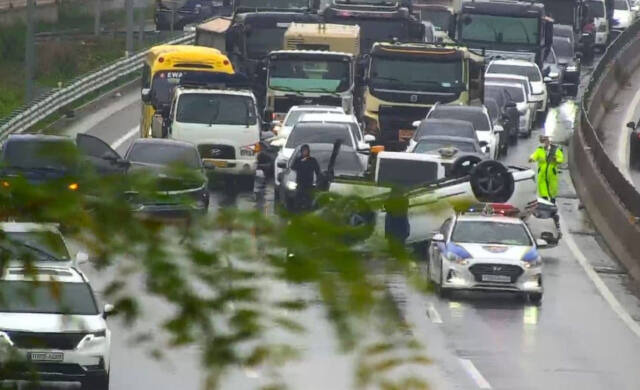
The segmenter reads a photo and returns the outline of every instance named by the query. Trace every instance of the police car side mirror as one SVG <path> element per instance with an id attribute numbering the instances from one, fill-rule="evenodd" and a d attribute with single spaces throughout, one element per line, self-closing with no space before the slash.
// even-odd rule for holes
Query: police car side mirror
<path id="1" fill-rule="evenodd" d="M 444 242 L 445 240 L 445 238 L 443 234 L 439 232 L 435 232 L 432 236 L 431 240 L 434 242 Z"/>

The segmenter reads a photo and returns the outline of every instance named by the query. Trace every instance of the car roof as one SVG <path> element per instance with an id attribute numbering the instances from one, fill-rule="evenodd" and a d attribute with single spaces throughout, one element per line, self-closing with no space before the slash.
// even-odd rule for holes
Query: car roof
<path id="1" fill-rule="evenodd" d="M 469 214 L 462 214 L 457 216 L 457 221 L 474 221 L 491 222 L 495 222 L 515 224 L 525 224 L 520 218 L 516 217 L 511 217 L 498 214 L 487 215 L 479 213 L 471 213 Z"/>
<path id="2" fill-rule="evenodd" d="M 338 106 L 320 105 L 297 105 L 290 107 L 289 111 L 305 110 L 314 111 L 329 111 L 344 112 L 343 108 Z"/>
<path id="3" fill-rule="evenodd" d="M 213 89 L 197 88 L 183 87 L 179 87 L 175 90 L 177 94 L 189 94 L 193 93 L 208 94 L 232 95 L 239 96 L 245 96 L 255 98 L 253 93 L 249 90 L 221 89 Z"/>
<path id="4" fill-rule="evenodd" d="M 7 141 L 16 142 L 42 141 L 49 142 L 69 142 L 73 143 L 73 141 L 70 137 L 54 135 L 36 134 L 10 134 L 7 139 Z"/>
<path id="5" fill-rule="evenodd" d="M 57 266 L 36 266 L 29 269 L 22 266 L 10 266 L 6 268 L 1 280 L 6 281 L 32 281 L 49 282 L 72 283 L 88 283 L 88 282 L 83 273 L 73 267 Z"/>
<path id="6" fill-rule="evenodd" d="M 338 128 L 343 129 L 346 131 L 350 131 L 346 123 L 341 123 L 331 122 L 327 123 L 319 122 L 297 122 L 293 128 L 292 133 L 297 129 L 305 129 L 309 128 L 316 129 L 333 129 Z"/>
<path id="7" fill-rule="evenodd" d="M 195 149 L 196 147 L 194 143 L 178 140 L 173 139 L 155 138 L 137 138 L 133 141 L 132 146 L 136 144 L 160 145 L 169 145 L 182 146 L 182 147 Z"/>
<path id="8" fill-rule="evenodd" d="M 490 62 L 488 68 L 495 64 L 496 65 L 508 65 L 517 66 L 536 67 L 537 69 L 537 65 L 533 62 L 519 59 L 497 59 Z"/>
<path id="9" fill-rule="evenodd" d="M 529 81 L 528 77 L 524 76 L 511 74 L 507 73 L 490 73 L 486 74 L 485 79 L 489 78 L 493 79 L 497 78 L 501 78 L 517 80 L 524 81 Z"/>
<path id="10" fill-rule="evenodd" d="M 18 222 L 4 222 L 0 224 L 0 231 L 7 233 L 14 233 L 37 232 L 52 232 L 60 234 L 57 224 L 49 223 Z"/>
<path id="11" fill-rule="evenodd" d="M 484 113 L 486 109 L 484 106 L 479 106 L 463 105 L 453 104 L 449 105 L 445 104 L 438 104 L 429 112 L 440 111 L 456 111 L 461 112 L 459 111 L 475 112 Z"/>
<path id="12" fill-rule="evenodd" d="M 335 123 L 357 123 L 357 119 L 353 115 L 338 113 L 309 113 L 302 115 L 298 122 L 298 123 L 307 122 L 312 122 Z"/>

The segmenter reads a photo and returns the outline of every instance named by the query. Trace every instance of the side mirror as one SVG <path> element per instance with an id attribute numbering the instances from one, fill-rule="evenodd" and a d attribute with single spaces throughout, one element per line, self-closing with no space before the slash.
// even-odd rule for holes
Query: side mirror
<path id="1" fill-rule="evenodd" d="M 412 126 L 415 128 L 418 128 L 422 121 L 421 120 L 417 120 L 417 121 L 412 122 Z"/>
<path id="2" fill-rule="evenodd" d="M 369 134 L 365 134 L 363 138 L 364 142 L 368 144 L 374 143 L 376 140 L 376 139 L 375 135 Z"/>
<path id="3" fill-rule="evenodd" d="M 287 162 L 282 160 L 277 162 L 277 167 L 281 169 L 286 169 L 287 163 Z"/>
<path id="4" fill-rule="evenodd" d="M 439 232 L 434 232 L 431 239 L 434 242 L 444 242 L 445 240 L 445 238 L 443 234 Z"/>
<path id="5" fill-rule="evenodd" d="M 143 88 L 141 91 L 141 100 L 145 103 L 147 104 L 151 102 L 151 89 L 149 88 Z"/>
<path id="6" fill-rule="evenodd" d="M 541 249 L 549 246 L 549 244 L 546 240 L 541 238 L 537 238 L 536 240 L 536 244 L 537 248 Z"/>
<path id="7" fill-rule="evenodd" d="M 104 319 L 105 319 L 114 314 L 115 314 L 115 307 L 111 304 L 105 304 L 103 308 L 103 312 L 102 315 Z"/>
<path id="8" fill-rule="evenodd" d="M 362 152 L 369 152 L 370 148 L 369 144 L 365 142 L 358 142 L 357 147 L 357 151 Z"/>
<path id="9" fill-rule="evenodd" d="M 628 122 L 626 125 L 626 127 L 632 130 L 635 130 L 636 126 L 637 125 L 633 122 Z"/>
<path id="10" fill-rule="evenodd" d="M 78 265 L 86 263 L 89 261 L 89 256 L 87 253 L 83 252 L 78 252 L 76 255 L 75 261 L 76 265 Z"/>

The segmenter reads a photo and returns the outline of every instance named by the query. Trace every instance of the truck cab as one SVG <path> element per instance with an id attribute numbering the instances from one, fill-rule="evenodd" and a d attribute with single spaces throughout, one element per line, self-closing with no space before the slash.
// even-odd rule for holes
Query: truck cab
<path id="1" fill-rule="evenodd" d="M 207 171 L 223 174 L 241 176 L 254 176 L 256 169 L 256 157 L 261 134 L 261 120 L 253 92 L 241 90 L 178 87 L 175 91 L 169 115 L 168 138 L 190 142 L 196 145 Z"/>
<path id="2" fill-rule="evenodd" d="M 365 132 L 373 134 L 390 150 L 403 150 L 407 140 L 413 135 L 413 122 L 424 118 L 435 103 L 447 103 L 468 104 L 473 100 L 481 100 L 484 69 L 484 58 L 462 46 L 406 43 L 375 43 L 369 58 L 368 73 L 365 78 L 364 107 Z"/>
<path id="3" fill-rule="evenodd" d="M 292 106 L 314 104 L 342 107 L 346 114 L 354 113 L 355 63 L 355 58 L 352 54 L 346 53 L 311 50 L 278 50 L 270 53 L 267 58 L 267 87 L 265 115 L 276 121 L 281 121 Z"/>

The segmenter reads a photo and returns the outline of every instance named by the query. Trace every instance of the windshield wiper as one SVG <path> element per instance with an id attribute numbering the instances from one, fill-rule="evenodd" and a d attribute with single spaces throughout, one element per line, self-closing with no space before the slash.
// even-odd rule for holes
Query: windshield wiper
<path id="1" fill-rule="evenodd" d="M 284 91 L 289 92 L 293 92 L 298 95 L 302 97 L 302 93 L 299 91 L 290 87 L 283 86 L 280 86 L 276 87 L 270 87 L 276 90 Z"/>
<path id="2" fill-rule="evenodd" d="M 39 254 L 43 255 L 51 260 L 56 261 L 61 261 L 61 259 L 48 251 L 41 248 L 24 242 L 16 241 L 9 241 L 12 243 L 21 246 Z"/>
<path id="3" fill-rule="evenodd" d="M 317 87 L 313 88 L 308 88 L 307 90 L 311 92 L 311 91 L 316 92 L 322 92 L 330 94 L 333 96 L 340 97 L 340 95 L 337 91 L 328 89 L 326 88 Z"/>

